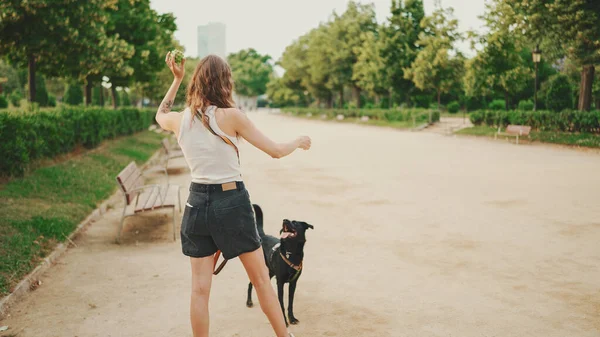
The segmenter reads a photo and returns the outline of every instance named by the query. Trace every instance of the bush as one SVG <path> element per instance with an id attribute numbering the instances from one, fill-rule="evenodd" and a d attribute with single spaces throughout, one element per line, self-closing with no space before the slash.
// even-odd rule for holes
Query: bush
<path id="1" fill-rule="evenodd" d="M 448 112 L 453 113 L 453 114 L 458 112 L 460 109 L 460 105 L 458 102 L 454 101 L 447 105 L 447 108 Z"/>
<path id="2" fill-rule="evenodd" d="M 0 109 L 8 108 L 8 102 L 7 98 L 3 95 L 0 95 Z"/>
<path id="3" fill-rule="evenodd" d="M 371 119 L 376 120 L 383 120 L 392 122 L 397 121 L 413 121 L 413 116 L 417 123 L 426 123 L 429 119 L 429 110 L 416 108 L 410 109 L 330 109 L 308 108 L 292 107 L 290 108 L 282 108 L 282 112 L 288 112 L 294 115 L 306 115 L 310 113 L 314 116 L 319 116 L 324 114 L 329 118 L 333 118 L 338 115 L 342 115 L 346 118 L 358 118 L 363 116 L 367 116 Z M 439 111 L 432 111 L 432 118 L 434 122 L 439 121 L 440 117 Z"/>
<path id="4" fill-rule="evenodd" d="M 534 103 L 530 100 L 521 100 L 518 105 L 518 109 L 522 111 L 532 111 L 534 107 Z"/>
<path id="5" fill-rule="evenodd" d="M 22 175 L 32 160 L 51 157 L 71 151 L 78 143 L 88 148 L 92 148 L 98 145 L 102 140 L 132 133 L 146 129 L 154 122 L 155 110 L 140 110 L 133 108 L 112 109 L 63 107 L 57 109 L 36 112 L 20 111 L 15 113 L 6 111 L 0 113 L 0 155 L 3 159 L 0 163 L 0 175 Z"/>
<path id="6" fill-rule="evenodd" d="M 479 125 L 483 124 L 484 118 L 484 114 L 481 112 L 483 111 L 473 111 L 469 116 L 470 120 L 473 124 L 478 126 Z"/>
<path id="7" fill-rule="evenodd" d="M 20 91 L 16 90 L 9 95 L 9 99 L 11 103 L 14 107 L 19 107 L 20 105 L 20 103 L 23 97 Z"/>
<path id="8" fill-rule="evenodd" d="M 81 105 L 83 102 L 83 91 L 81 85 L 77 84 L 71 84 L 67 87 L 63 100 L 63 102 L 70 105 Z"/>
<path id="9" fill-rule="evenodd" d="M 600 111 L 592 111 L 588 112 L 573 110 L 564 110 L 559 113 L 548 111 L 502 111 L 480 110 L 471 113 L 470 118 L 472 123 L 476 125 L 484 125 L 497 127 L 500 126 L 504 127 L 510 124 L 517 125 L 526 125 L 531 126 L 533 130 L 546 131 L 571 132 L 600 133 Z"/>
<path id="10" fill-rule="evenodd" d="M 56 99 L 53 95 L 49 95 L 48 98 L 48 106 L 51 107 L 56 107 L 57 101 L 56 103 Z"/>
<path id="11" fill-rule="evenodd" d="M 573 102 L 571 88 L 568 77 L 565 75 L 559 74 L 551 78 L 546 98 L 546 107 L 553 111 L 561 111 L 565 109 L 569 109 L 573 107 Z"/>
<path id="12" fill-rule="evenodd" d="M 506 105 L 504 100 L 494 100 L 489 104 L 488 108 L 491 110 L 496 110 L 494 111 L 501 110 L 505 110 Z"/>

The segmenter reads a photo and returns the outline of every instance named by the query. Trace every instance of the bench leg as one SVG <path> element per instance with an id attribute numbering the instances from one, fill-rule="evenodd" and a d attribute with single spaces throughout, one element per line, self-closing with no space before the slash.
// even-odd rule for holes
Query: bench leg
<path id="1" fill-rule="evenodd" d="M 175 211 L 175 207 L 173 207 L 173 216 L 172 220 L 173 224 L 173 241 L 176 241 L 176 226 Z"/>
<path id="2" fill-rule="evenodd" d="M 519 135 L 517 135 L 516 138 L 516 143 L 518 146 L 519 142 Z"/>
<path id="3" fill-rule="evenodd" d="M 178 191 L 178 199 L 179 213 L 183 212 L 182 211 L 181 201 L 180 188 Z"/>
<path id="4" fill-rule="evenodd" d="M 116 241 L 118 243 L 120 243 L 122 231 L 124 223 L 126 217 L 124 216 L 123 216 L 120 223 L 118 230 Z"/>

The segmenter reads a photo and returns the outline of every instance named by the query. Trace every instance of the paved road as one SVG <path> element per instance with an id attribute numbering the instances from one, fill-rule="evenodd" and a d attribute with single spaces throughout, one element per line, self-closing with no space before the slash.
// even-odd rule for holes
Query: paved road
<path id="1" fill-rule="evenodd" d="M 266 232 L 277 234 L 282 218 L 305 220 L 316 227 L 307 237 L 305 268 L 296 295 L 295 312 L 301 323 L 292 330 L 300 337 L 329 336 L 349 337 L 368 336 L 493 336 L 598 337 L 600 331 L 600 154 L 546 146 L 517 146 L 506 143 L 425 133 L 400 132 L 391 129 L 295 119 L 263 113 L 250 113 L 257 124 L 275 139 L 282 140 L 302 133 L 313 136 L 313 150 L 275 161 L 246 144 L 242 148 L 243 173 L 253 200 L 265 209 Z M 57 336 L 191 336 L 188 318 L 190 278 L 189 261 L 181 255 L 179 241 L 172 243 L 168 214 L 128 220 L 122 246 L 112 244 L 120 213 L 118 202 L 116 208 L 94 225 L 44 278 L 42 286 L 14 308 L 10 317 L 2 322 L 20 337 Z M 245 308 L 246 278 L 236 259 L 214 281 L 211 302 L 212 336 L 271 337 L 270 328 L 259 308 Z M 187 170 L 172 178 L 184 187 L 188 184 Z"/>

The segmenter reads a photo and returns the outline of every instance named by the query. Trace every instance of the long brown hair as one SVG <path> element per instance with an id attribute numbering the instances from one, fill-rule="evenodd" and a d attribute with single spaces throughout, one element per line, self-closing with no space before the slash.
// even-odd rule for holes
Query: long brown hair
<path id="1" fill-rule="evenodd" d="M 207 127 L 208 120 L 204 113 L 209 105 L 213 105 L 219 108 L 234 108 L 235 104 L 232 96 L 233 92 L 233 83 L 231 69 L 225 60 L 218 56 L 214 55 L 208 55 L 200 60 L 193 74 L 187 89 L 186 103 L 194 115 L 198 117 L 203 123 Z"/>

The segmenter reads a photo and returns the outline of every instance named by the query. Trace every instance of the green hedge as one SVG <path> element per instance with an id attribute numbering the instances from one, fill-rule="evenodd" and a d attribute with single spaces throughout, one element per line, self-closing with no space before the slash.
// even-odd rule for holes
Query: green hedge
<path id="1" fill-rule="evenodd" d="M 62 107 L 57 109 L 34 112 L 21 111 L 17 112 L 0 112 L 0 155 L 2 159 L 0 163 L 0 175 L 22 175 L 31 161 L 36 159 L 53 157 L 60 154 L 72 151 L 78 144 L 88 148 L 92 148 L 100 144 L 102 140 L 132 133 L 146 129 L 154 122 L 155 110 L 141 110 L 133 108 L 123 108 L 117 110 L 98 108 Z"/>
<path id="2" fill-rule="evenodd" d="M 413 116 L 416 123 L 426 123 L 429 119 L 430 110 L 431 111 L 433 122 L 439 121 L 440 117 L 439 111 L 419 108 L 411 109 L 326 109 L 312 108 L 289 107 L 285 108 L 282 108 L 282 111 L 291 113 L 295 115 L 306 115 L 310 113 L 314 116 L 326 115 L 329 118 L 333 118 L 338 115 L 342 115 L 346 118 L 358 118 L 366 116 L 374 120 L 380 120 L 392 122 L 395 121 L 413 121 Z"/>
<path id="3" fill-rule="evenodd" d="M 484 125 L 496 127 L 500 126 L 504 127 L 510 124 L 531 126 L 533 130 L 546 131 L 575 132 L 600 133 L 600 111 L 593 111 L 589 112 L 572 110 L 565 110 L 559 113 L 550 111 L 500 111 L 480 110 L 471 112 L 470 117 L 472 123 L 476 125 Z"/>

